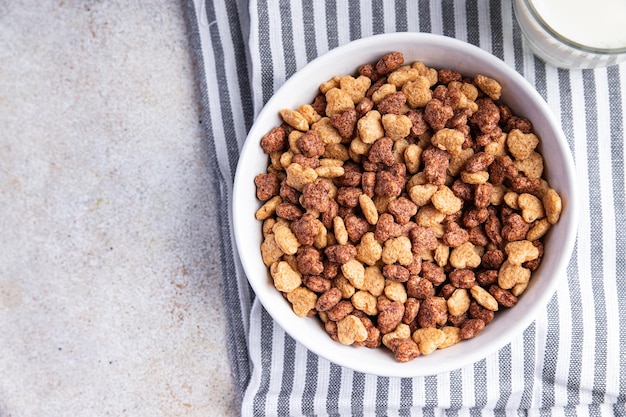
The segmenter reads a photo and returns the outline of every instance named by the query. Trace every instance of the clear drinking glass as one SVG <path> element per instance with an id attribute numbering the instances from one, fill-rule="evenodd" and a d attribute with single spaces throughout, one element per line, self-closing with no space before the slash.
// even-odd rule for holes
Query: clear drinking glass
<path id="1" fill-rule="evenodd" d="M 514 0 L 515 15 L 529 45 L 535 54 L 547 62 L 558 67 L 574 69 L 606 67 L 626 60 L 626 0 Z"/>

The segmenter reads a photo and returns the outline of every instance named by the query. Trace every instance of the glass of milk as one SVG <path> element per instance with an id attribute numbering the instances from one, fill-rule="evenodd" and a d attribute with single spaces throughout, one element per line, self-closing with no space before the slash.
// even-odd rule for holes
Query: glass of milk
<path id="1" fill-rule="evenodd" d="M 534 53 L 548 63 L 558 67 L 574 69 L 606 67 L 626 60 L 626 0 L 514 0 L 515 15 L 526 38 Z"/>

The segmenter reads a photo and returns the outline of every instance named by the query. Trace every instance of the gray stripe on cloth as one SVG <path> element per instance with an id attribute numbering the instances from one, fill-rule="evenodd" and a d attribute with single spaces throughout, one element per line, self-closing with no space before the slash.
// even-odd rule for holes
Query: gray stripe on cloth
<path id="1" fill-rule="evenodd" d="M 339 399 L 341 388 L 341 380 L 343 368 L 330 362 L 329 387 L 328 394 L 326 400 L 326 409 L 330 416 L 340 416 L 341 412 L 339 406 Z"/>
<path id="2" fill-rule="evenodd" d="M 328 42 L 326 50 L 330 50 L 336 48 L 339 44 L 338 34 L 337 11 L 337 5 L 336 1 L 327 0 L 325 5 L 326 13 L 326 22 L 327 38 Z"/>
<path id="3" fill-rule="evenodd" d="M 570 333 L 572 336 L 570 344 L 570 360 L 568 368 L 567 381 L 567 405 L 579 404 L 579 392 L 575 387 L 580 387 L 582 364 L 582 348 L 583 332 L 581 320 L 572 320 L 572 328 Z M 572 260 L 568 266 L 568 286 L 570 297 L 570 311 L 573 317 L 582 317 L 582 305 L 579 281 L 578 266 L 573 260 L 577 258 L 578 252 L 578 244 L 575 244 L 573 251 Z"/>
<path id="4" fill-rule="evenodd" d="M 470 410 L 470 416 L 480 416 L 482 410 L 486 404 L 487 400 L 486 367 L 486 360 L 483 359 L 473 364 L 474 372 L 474 406 Z"/>
<path id="5" fill-rule="evenodd" d="M 547 88 L 546 69 L 546 65 L 543 60 L 538 59 L 534 59 L 534 85 L 537 92 L 541 95 L 543 99 L 547 101 L 548 97 L 547 96 Z"/>
<path id="6" fill-rule="evenodd" d="M 614 214 L 615 231 L 626 231 L 626 214 L 625 181 L 623 168 L 625 139 L 624 120 L 624 104 L 622 100 L 623 86 L 620 79 L 620 67 L 612 66 L 607 69 L 609 92 L 612 104 L 609 109 L 610 115 L 611 158 L 613 182 Z M 620 317 L 619 336 L 619 389 L 614 410 L 615 415 L 626 415 L 626 283 L 623 278 L 626 274 L 626 234 L 617 232 L 616 236 L 615 249 L 615 277 L 619 277 L 616 281 L 616 294 L 618 309 Z"/>
<path id="7" fill-rule="evenodd" d="M 403 2 L 397 2 L 395 12 L 395 30 L 398 32 L 405 32 L 408 30 L 407 11 L 407 4 Z"/>
<path id="8" fill-rule="evenodd" d="M 558 314 L 559 307 L 556 293 L 551 299 L 548 305 L 547 339 L 558 343 L 550 343 L 546 344 L 546 348 L 543 356 L 543 364 L 542 381 L 543 385 L 542 394 L 542 407 L 548 408 L 555 403 L 554 388 L 558 354 L 559 330 L 560 326 Z"/>
<path id="9" fill-rule="evenodd" d="M 353 408 L 355 415 L 363 415 L 364 406 L 365 384 L 365 374 L 358 372 L 354 372 L 352 388 L 351 395 L 351 401 L 353 405 Z"/>
<path id="10" fill-rule="evenodd" d="M 419 21 L 419 31 L 427 33 L 431 32 L 431 15 L 430 10 L 431 6 L 429 0 L 419 0 L 419 16 L 418 14 Z"/>
<path id="11" fill-rule="evenodd" d="M 402 378 L 401 381 L 400 404 L 400 408 L 399 412 L 400 416 L 411 416 L 410 410 L 412 405 L 413 387 L 411 378 Z"/>
<path id="12" fill-rule="evenodd" d="M 625 191 L 626 185 L 623 166 L 625 141 L 624 114 L 626 104 L 622 100 L 624 87 L 621 83 L 620 72 L 620 67 L 612 66 L 607 69 L 609 91 L 611 96 L 610 119 L 612 167 L 615 216 L 615 230 L 620 231 L 626 230 L 626 200 Z M 616 281 L 618 309 L 620 313 L 619 342 L 619 383 L 620 389 L 618 394 L 617 403 L 622 402 L 622 411 L 626 402 L 626 280 L 622 279 L 626 276 L 626 234 L 617 232 L 615 247 L 616 251 L 615 262 L 616 266 L 615 277 L 619 277 Z"/>
<path id="13" fill-rule="evenodd" d="M 305 47 L 307 59 L 309 62 L 314 59 L 318 55 L 317 51 L 317 47 L 315 37 L 315 24 L 316 26 L 315 18 L 312 7 L 309 7 L 307 0 L 302 0 L 303 20 L 304 25 L 305 43 Z"/>
<path id="14" fill-rule="evenodd" d="M 593 299 L 595 322 L 595 357 L 594 378 L 592 392 L 592 403 L 599 404 L 603 401 L 606 385 L 606 320 L 604 283 L 603 244 L 602 209 L 601 181 L 598 128 L 595 72 L 591 70 L 584 70 L 583 75 L 587 133 L 589 177 L 589 204 L 591 208 L 591 268 L 593 272 L 591 278 L 593 289 Z"/>
<path id="15" fill-rule="evenodd" d="M 514 9 L 511 6 L 512 35 L 512 41 L 513 43 L 512 48 L 514 52 L 514 67 L 516 71 L 522 75 L 524 75 L 524 44 L 523 35 L 520 27 L 515 17 Z"/>
<path id="16" fill-rule="evenodd" d="M 577 389 L 570 389 L 570 387 L 580 387 L 582 364 L 582 343 L 584 335 L 582 319 L 577 320 L 573 319 L 571 323 L 570 357 L 567 376 L 567 405 L 574 405 L 579 403 L 579 393 Z M 562 126 L 565 136 L 568 140 L 569 145 L 575 160 L 576 156 L 574 141 L 575 138 L 573 120 L 571 73 L 562 69 L 558 71 L 559 88 L 561 92 L 560 97 L 560 102 Z M 570 316 L 573 318 L 581 318 L 583 314 L 582 307 L 582 301 L 579 277 L 579 269 L 576 261 L 578 258 L 578 243 L 576 243 L 568 268 L 567 281 L 570 300 Z"/>
<path id="17" fill-rule="evenodd" d="M 384 19 L 385 19 L 384 15 L 383 0 L 373 0 L 371 4 L 372 10 L 372 24 L 373 34 L 377 34 L 384 33 Z"/>
<path id="18" fill-rule="evenodd" d="M 480 47 L 479 20 L 477 0 L 467 0 L 465 10 L 466 16 L 467 42 Z"/>
<path id="19" fill-rule="evenodd" d="M 502 4 L 499 2 L 489 2 L 490 18 L 490 23 L 492 46 L 492 54 L 501 59 L 504 59 L 503 33 L 502 16 Z"/>
<path id="20" fill-rule="evenodd" d="M 361 23 L 359 18 L 360 14 L 360 5 L 358 1 L 353 0 L 349 2 L 348 7 L 350 19 L 349 25 L 350 31 L 350 39 L 355 40 L 361 38 Z"/>
<path id="21" fill-rule="evenodd" d="M 449 410 L 451 412 L 446 415 L 454 416 L 458 415 L 458 411 L 463 407 L 463 389 L 462 372 L 460 369 L 451 372 L 449 377 L 450 383 L 450 406 Z"/>
<path id="22" fill-rule="evenodd" d="M 455 37 L 455 7 L 453 2 L 449 1 L 447 2 L 443 2 L 441 7 L 442 7 L 443 26 L 443 30 L 442 34 L 451 37 Z"/>
<path id="23" fill-rule="evenodd" d="M 290 407 L 289 409 L 291 393 L 293 389 L 295 372 L 295 357 L 296 343 L 294 339 L 287 335 L 285 337 L 285 343 L 284 356 L 282 360 L 283 368 L 281 390 L 278 396 L 278 407 L 277 414 L 280 416 L 290 416 Z"/>
<path id="24" fill-rule="evenodd" d="M 498 378 L 498 383 L 500 394 L 495 406 L 495 410 L 505 410 L 512 392 L 511 373 L 511 345 L 508 344 L 498 352 L 499 373 Z"/>
<path id="25" fill-rule="evenodd" d="M 296 72 L 296 67 L 294 43 L 293 34 L 291 9 L 290 0 L 281 0 L 279 5 L 281 13 L 281 19 L 283 54 L 283 59 L 285 63 L 286 76 L 288 77 L 292 75 Z"/>
<path id="26" fill-rule="evenodd" d="M 263 103 L 266 103 L 274 93 L 274 85 L 273 81 L 274 71 L 272 63 L 273 58 L 270 45 L 269 30 L 259 30 L 257 33 L 259 40 L 260 49 L 259 54 L 261 62 L 260 63 L 261 67 L 260 71 L 261 77 L 262 99 Z M 268 4 L 266 0 L 259 0 L 257 7 L 257 11 L 259 19 L 259 27 L 269 26 Z"/>
<path id="27" fill-rule="evenodd" d="M 317 391 L 317 382 L 318 364 L 319 360 L 317 355 L 307 350 L 306 370 L 302 406 L 302 415 L 314 415 L 315 400 Z"/>
<path id="28" fill-rule="evenodd" d="M 437 406 L 439 401 L 438 396 L 437 390 L 438 384 L 438 378 L 432 375 L 424 377 L 425 391 L 426 398 L 425 401 L 425 406 L 432 410 Z"/>
<path id="29" fill-rule="evenodd" d="M 536 328 L 535 321 L 523 332 L 523 343 L 524 347 L 523 358 L 523 371 L 524 379 L 523 390 L 519 406 L 520 411 L 524 410 L 525 411 L 532 408 L 532 396 L 534 385 L 535 353 Z"/>
<path id="30" fill-rule="evenodd" d="M 375 380 L 377 380 L 376 390 L 375 409 L 377 415 L 382 415 L 386 412 L 388 404 L 389 382 L 389 378 L 385 377 L 379 377 Z"/>

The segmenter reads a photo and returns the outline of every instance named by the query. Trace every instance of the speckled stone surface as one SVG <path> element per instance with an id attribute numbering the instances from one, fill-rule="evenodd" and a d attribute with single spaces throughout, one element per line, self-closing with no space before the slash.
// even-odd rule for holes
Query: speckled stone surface
<path id="1" fill-rule="evenodd" d="M 194 75 L 182 11 L 178 2 L 62 1 L 51 2 L 0 0 L 0 233 L 0 416 L 232 416 L 238 409 L 227 357 L 219 262 L 214 226 L 220 203 L 213 198 Z"/>

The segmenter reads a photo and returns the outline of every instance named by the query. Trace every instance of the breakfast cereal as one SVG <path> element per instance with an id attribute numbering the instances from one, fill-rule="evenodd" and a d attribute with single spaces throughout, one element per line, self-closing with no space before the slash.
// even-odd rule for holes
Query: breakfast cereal
<path id="1" fill-rule="evenodd" d="M 563 212 L 561 197 L 544 178 L 544 160 L 540 150 L 540 137 L 533 131 L 532 122 L 515 114 L 501 100 L 503 87 L 497 80 L 481 74 L 468 76 L 450 68 L 431 68 L 420 62 L 406 63 L 401 52 L 391 52 L 374 63 L 365 63 L 353 74 L 338 75 L 320 84 L 318 94 L 308 103 L 279 111 L 283 123 L 268 131 L 259 142 L 268 159 L 267 171 L 255 176 L 256 195 L 260 203 L 255 217 L 263 223 L 262 259 L 278 292 L 282 292 L 298 317 L 316 317 L 332 339 L 348 346 L 388 349 L 398 362 L 406 362 L 477 336 L 502 309 L 514 308 L 544 257 L 543 240 Z"/>

